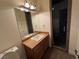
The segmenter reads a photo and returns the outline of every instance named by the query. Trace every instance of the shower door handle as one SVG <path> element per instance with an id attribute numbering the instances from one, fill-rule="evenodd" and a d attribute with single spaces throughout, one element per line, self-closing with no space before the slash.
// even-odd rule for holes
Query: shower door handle
<path id="1" fill-rule="evenodd" d="M 64 25 L 63 31 L 65 32 L 66 31 L 66 27 Z"/>

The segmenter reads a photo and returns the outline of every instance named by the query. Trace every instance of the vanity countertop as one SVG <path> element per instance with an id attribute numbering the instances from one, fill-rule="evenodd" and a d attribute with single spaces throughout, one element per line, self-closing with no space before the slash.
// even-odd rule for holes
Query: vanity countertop
<path id="1" fill-rule="evenodd" d="M 38 34 L 38 32 L 34 32 L 34 33 L 29 34 L 23 37 L 22 36 L 22 41 L 24 41 L 29 38 L 37 34 Z"/>
<path id="2" fill-rule="evenodd" d="M 28 48 L 32 49 L 38 45 L 41 41 L 49 35 L 49 33 L 47 32 L 41 32 L 35 35 L 36 36 L 31 37 L 24 41 L 23 40 L 23 45 L 27 46 Z M 41 38 L 38 38 L 39 35 Z M 40 39 L 41 40 L 36 40 L 36 39 Z"/>

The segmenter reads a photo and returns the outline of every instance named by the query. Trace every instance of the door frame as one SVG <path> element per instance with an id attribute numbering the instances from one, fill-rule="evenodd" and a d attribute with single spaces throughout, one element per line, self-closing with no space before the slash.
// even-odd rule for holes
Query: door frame
<path id="1" fill-rule="evenodd" d="M 72 0 L 68 0 L 68 6 L 67 19 L 67 32 L 66 45 L 66 49 L 68 53 L 69 47 L 69 43 L 70 37 L 70 33 L 71 21 L 71 16 L 72 4 Z"/>
<path id="2" fill-rule="evenodd" d="M 65 49 L 68 53 L 69 47 L 69 42 L 70 36 L 70 32 L 71 20 L 71 16 L 72 4 L 72 0 L 68 0 L 68 6 L 67 11 L 68 9 L 67 14 L 67 33 L 66 37 L 67 35 L 66 40 L 66 47 Z M 52 47 L 54 43 L 53 38 L 53 28 L 52 24 L 53 24 L 52 11 L 52 0 L 50 0 L 49 5 L 50 3 L 50 13 L 51 21 L 50 19 L 51 23 L 51 35 L 52 39 L 51 41 L 51 45 Z"/>

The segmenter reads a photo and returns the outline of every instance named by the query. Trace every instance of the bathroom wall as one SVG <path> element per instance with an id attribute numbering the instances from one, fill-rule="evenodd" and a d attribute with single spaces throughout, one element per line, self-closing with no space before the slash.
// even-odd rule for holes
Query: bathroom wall
<path id="1" fill-rule="evenodd" d="M 19 55 L 20 55 L 22 59 L 25 59 L 26 58 L 25 55 L 24 49 L 22 47 L 21 40 L 18 30 L 16 19 L 14 11 L 14 9 L 4 9 L 6 10 L 2 9 L 4 10 L 0 10 L 0 53 L 8 49 L 9 48 L 15 46 L 13 45 L 17 45 L 20 49 L 19 50 Z"/>
<path id="2" fill-rule="evenodd" d="M 71 21 L 70 34 L 69 47 L 69 52 L 70 54 L 74 54 L 74 50 L 77 49 L 79 49 L 79 37 L 78 39 L 79 34 L 78 36 L 79 30 L 79 0 L 72 0 L 72 6 L 71 17 Z"/>
<path id="3" fill-rule="evenodd" d="M 28 0 L 26 1 L 32 5 L 36 6 L 37 3 L 35 2 L 38 0 Z"/>
<path id="4" fill-rule="evenodd" d="M 79 54 L 79 22 L 78 25 L 78 37 L 77 44 L 77 48 L 76 48 L 78 52 L 78 56 Z"/>
<path id="5" fill-rule="evenodd" d="M 25 0 L 0 0 L 0 9 L 3 9 L 14 8 L 20 5 L 23 5 Z"/>
<path id="6" fill-rule="evenodd" d="M 28 33 L 28 31 L 27 20 L 25 16 L 25 13 L 24 12 L 17 9 L 15 9 L 15 13 L 16 19 L 18 26 L 21 36 L 22 37 L 26 36 Z"/>
<path id="7" fill-rule="evenodd" d="M 78 56 L 79 54 L 79 0 L 76 0 L 74 3 L 77 5 L 73 8 L 75 8 L 75 13 L 74 11 L 76 22 L 77 34 L 77 42 L 76 49 L 78 52 Z"/>
<path id="8" fill-rule="evenodd" d="M 38 3 L 37 8 L 37 10 L 35 14 L 32 14 L 32 22 L 34 31 L 38 31 L 49 32 L 51 37 L 51 24 L 50 26 L 51 22 L 50 11 L 50 0 L 37 0 L 37 5 Z M 50 46 L 51 44 L 51 38 L 50 40 Z"/>

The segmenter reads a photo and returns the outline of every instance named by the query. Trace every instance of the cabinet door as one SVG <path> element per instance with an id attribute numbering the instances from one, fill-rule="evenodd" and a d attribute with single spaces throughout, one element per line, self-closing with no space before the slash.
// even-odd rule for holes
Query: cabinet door
<path id="1" fill-rule="evenodd" d="M 32 50 L 26 46 L 24 45 L 25 50 L 27 58 L 28 59 L 34 59 L 33 56 L 33 50 Z"/>
<path id="2" fill-rule="evenodd" d="M 34 59 L 41 59 L 41 57 L 42 57 L 44 52 L 43 47 L 44 46 L 40 46 L 40 47 L 34 50 Z"/>
<path id="3" fill-rule="evenodd" d="M 34 59 L 41 59 L 47 49 L 47 48 L 49 44 L 48 45 L 49 41 L 49 37 L 47 37 L 41 41 L 40 44 L 35 47 L 34 52 Z"/>

